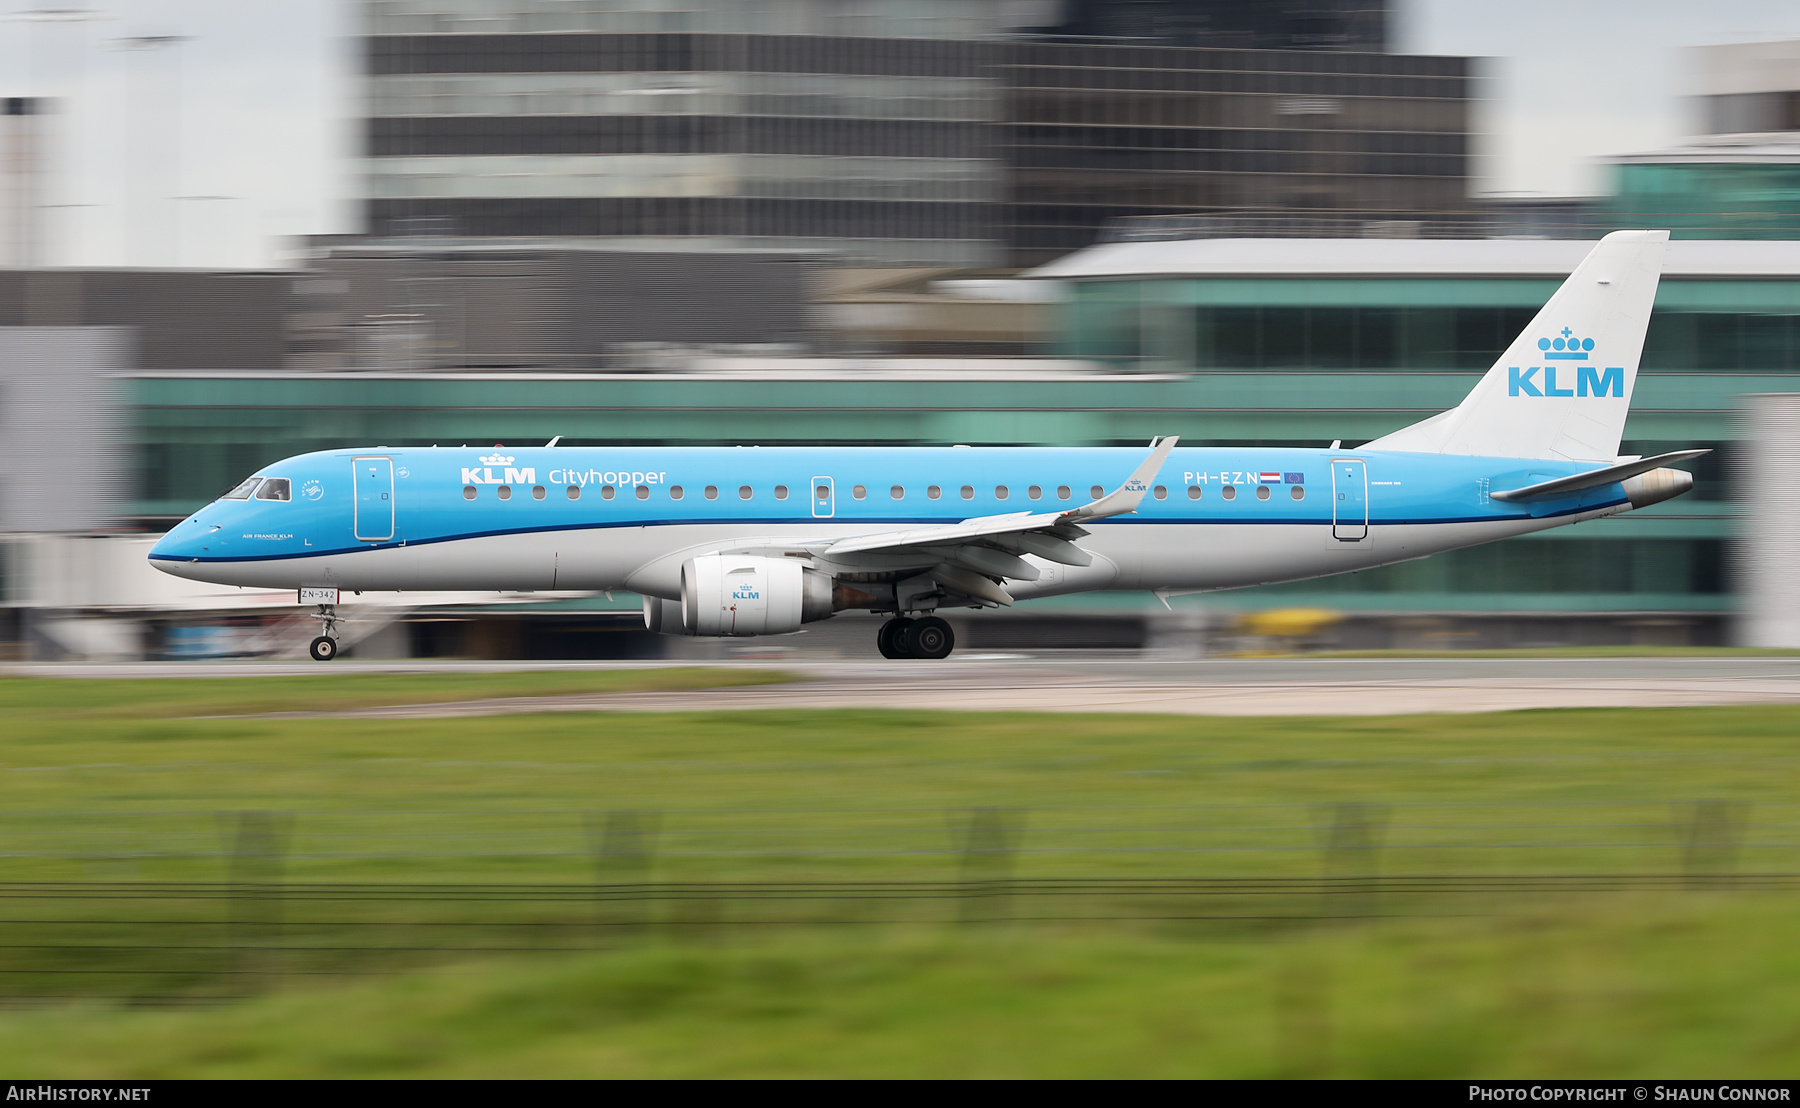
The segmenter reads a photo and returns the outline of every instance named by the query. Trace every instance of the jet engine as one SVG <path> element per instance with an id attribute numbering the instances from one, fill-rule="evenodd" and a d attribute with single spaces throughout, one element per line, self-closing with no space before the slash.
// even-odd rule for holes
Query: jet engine
<path id="1" fill-rule="evenodd" d="M 646 627 L 663 633 L 714 636 L 743 636 L 790 633 L 804 624 L 829 617 L 834 611 L 832 578 L 793 559 L 750 555 L 717 554 L 692 558 L 682 566 L 679 622 L 672 618 L 672 602 L 646 598 Z"/>

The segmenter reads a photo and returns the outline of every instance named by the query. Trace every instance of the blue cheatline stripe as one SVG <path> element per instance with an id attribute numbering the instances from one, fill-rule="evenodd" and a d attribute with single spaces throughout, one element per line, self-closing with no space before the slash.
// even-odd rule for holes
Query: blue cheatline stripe
<path id="1" fill-rule="evenodd" d="M 670 520 L 614 522 L 519 528 L 462 533 L 417 540 L 400 540 L 321 550 L 243 557 L 188 557 L 151 554 L 151 560 L 191 564 L 247 563 L 295 560 L 333 556 L 368 551 L 438 544 L 490 537 L 648 527 L 753 524 L 804 524 L 812 521 L 783 517 L 718 520 Z M 1084 527 L 1123 525 L 1168 527 L 1205 526 L 1332 526 L 1336 522 L 1330 517 L 1273 520 L 1237 518 L 1213 518 L 1170 520 L 1117 518 L 1083 523 Z M 1383 519 L 1371 518 L 1366 522 L 1369 527 L 1409 526 L 1503 522 L 1537 518 L 1547 519 L 1583 513 L 1628 502 L 1622 496 L 1605 502 L 1585 505 L 1533 518 L 1527 510 L 1504 516 L 1485 515 L 1481 516 Z M 841 521 L 878 526 L 913 523 L 942 523 L 938 520 L 907 519 Z M 1356 526 L 1362 521 L 1350 520 L 1345 525 Z M 796 542 L 829 540 L 822 538 L 818 540 L 789 540 Z"/>

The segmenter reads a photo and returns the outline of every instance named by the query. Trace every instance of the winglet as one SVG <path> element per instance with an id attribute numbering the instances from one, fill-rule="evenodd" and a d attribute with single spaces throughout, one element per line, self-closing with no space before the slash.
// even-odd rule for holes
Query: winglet
<path id="1" fill-rule="evenodd" d="M 1063 513 L 1060 519 L 1065 522 L 1078 523 L 1130 513 L 1135 511 L 1178 440 L 1177 435 L 1152 440 L 1150 455 L 1119 488 L 1095 501 Z"/>

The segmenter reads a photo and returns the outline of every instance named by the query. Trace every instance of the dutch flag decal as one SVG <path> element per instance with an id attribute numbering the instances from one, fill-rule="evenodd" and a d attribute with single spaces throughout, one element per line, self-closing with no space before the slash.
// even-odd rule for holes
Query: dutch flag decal
<path id="1" fill-rule="evenodd" d="M 1276 472 L 1262 472 L 1260 475 L 1260 483 L 1281 483 L 1282 475 Z"/>

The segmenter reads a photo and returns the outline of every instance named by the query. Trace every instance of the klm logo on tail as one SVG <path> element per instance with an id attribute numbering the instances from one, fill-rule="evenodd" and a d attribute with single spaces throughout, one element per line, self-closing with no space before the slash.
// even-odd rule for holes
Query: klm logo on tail
<path id="1" fill-rule="evenodd" d="M 1571 388 L 1565 375 L 1563 387 L 1558 386 L 1558 370 L 1569 368 L 1553 365 L 1508 368 L 1508 395 L 1514 397 L 1624 397 L 1624 371 L 1622 367 L 1575 366 L 1575 380 Z M 1539 338 L 1537 344 L 1546 362 L 1586 362 L 1596 345 L 1593 338 L 1575 338 L 1571 329 L 1565 326 L 1558 338 Z"/>

